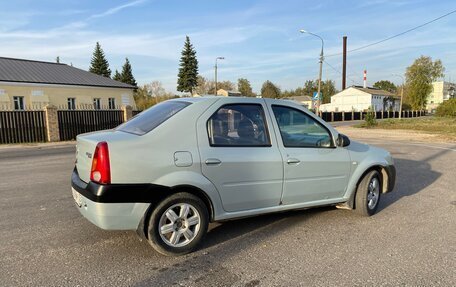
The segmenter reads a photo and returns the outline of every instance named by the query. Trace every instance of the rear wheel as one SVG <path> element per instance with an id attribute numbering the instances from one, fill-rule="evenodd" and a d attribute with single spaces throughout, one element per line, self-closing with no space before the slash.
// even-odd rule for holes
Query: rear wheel
<path id="1" fill-rule="evenodd" d="M 363 178 L 359 184 L 357 189 L 355 201 L 355 210 L 360 214 L 366 216 L 370 216 L 376 213 L 380 199 L 381 191 L 381 185 L 380 174 L 374 170 L 367 173 Z"/>
<path id="2" fill-rule="evenodd" d="M 203 201 L 197 197 L 189 193 L 181 192 L 173 195 L 163 200 L 154 210 L 149 218 L 148 233 L 149 243 L 159 252 L 165 255 L 182 255 L 194 251 L 202 240 L 207 230 L 209 219 L 208 211 Z"/>

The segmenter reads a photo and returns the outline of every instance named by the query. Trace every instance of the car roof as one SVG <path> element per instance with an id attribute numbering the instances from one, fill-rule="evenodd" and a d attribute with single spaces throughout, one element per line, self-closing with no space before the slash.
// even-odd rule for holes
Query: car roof
<path id="1" fill-rule="evenodd" d="M 205 101 L 210 99 L 214 99 L 216 97 L 212 96 L 214 97 L 182 97 L 170 99 L 170 101 L 181 101 L 193 103 Z"/>
<path id="2" fill-rule="evenodd" d="M 264 101 L 272 105 L 276 104 L 277 105 L 286 105 L 299 107 L 303 108 L 307 110 L 304 106 L 294 100 L 284 99 L 259 98 L 249 97 L 231 97 L 221 96 L 207 95 L 196 97 L 183 97 L 171 99 L 171 101 L 183 101 L 193 103 L 208 101 L 214 101 L 222 99 L 236 99 L 239 103 L 246 102 L 252 102 L 252 100 L 256 100 L 260 102 Z"/>

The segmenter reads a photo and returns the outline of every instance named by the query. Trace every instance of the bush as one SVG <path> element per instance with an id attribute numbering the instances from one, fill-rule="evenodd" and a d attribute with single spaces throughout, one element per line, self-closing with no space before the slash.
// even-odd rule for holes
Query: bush
<path id="1" fill-rule="evenodd" d="M 442 117 L 456 117 L 456 99 L 450 99 L 445 101 L 437 107 L 436 111 L 436 115 Z"/>
<path id="2" fill-rule="evenodd" d="M 365 118 L 365 122 L 364 126 L 367 127 L 372 127 L 377 125 L 376 116 L 376 114 L 372 107 L 370 107 L 367 112 Z"/>

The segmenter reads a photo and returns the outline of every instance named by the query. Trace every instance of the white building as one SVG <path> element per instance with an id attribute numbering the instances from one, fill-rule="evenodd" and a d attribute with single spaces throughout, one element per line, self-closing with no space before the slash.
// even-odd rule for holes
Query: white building
<path id="1" fill-rule="evenodd" d="M 240 92 L 236 91 L 222 89 L 218 89 L 217 92 L 216 96 L 234 97 L 241 97 L 243 96 Z M 200 97 L 203 95 L 200 95 L 196 93 L 195 93 L 191 96 L 196 97 Z M 211 94 L 206 94 L 209 95 Z"/>
<path id="2" fill-rule="evenodd" d="M 376 111 L 399 111 L 400 103 L 400 98 L 394 94 L 387 91 L 369 87 L 355 86 L 351 86 L 331 97 L 331 103 L 320 105 L 320 111 L 327 112 L 340 112 L 363 111 L 368 110 L 370 106 Z"/>
<path id="3" fill-rule="evenodd" d="M 308 109 L 314 108 L 313 107 L 312 98 L 309 96 L 297 96 L 293 97 L 287 98 L 284 99 L 292 100 L 297 102 Z"/>
<path id="4" fill-rule="evenodd" d="M 427 101 L 426 110 L 431 111 L 437 108 L 438 104 L 439 105 L 445 100 L 456 97 L 456 84 L 448 82 L 442 81 L 437 81 L 439 82 L 434 82 L 432 83 L 433 89 L 430 95 L 428 96 Z"/>
<path id="5" fill-rule="evenodd" d="M 240 92 L 236 91 L 222 89 L 218 89 L 217 91 L 217 95 L 222 96 L 235 96 L 239 97 L 243 95 Z"/>

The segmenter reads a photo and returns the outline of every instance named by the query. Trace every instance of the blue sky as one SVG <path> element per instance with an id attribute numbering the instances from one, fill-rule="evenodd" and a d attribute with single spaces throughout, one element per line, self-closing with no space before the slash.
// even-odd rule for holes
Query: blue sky
<path id="1" fill-rule="evenodd" d="M 259 91 L 264 80 L 271 80 L 283 89 L 295 88 L 303 85 L 304 81 L 317 78 L 320 39 L 297 32 L 303 28 L 324 37 L 326 56 L 342 51 L 342 36 L 348 36 L 348 50 L 353 49 L 401 32 L 456 9 L 456 1 L 393 0 L 331 1 L 222 1 L 130 0 L 94 1 L 84 0 L 48 1 L 22 0 L 2 1 L 0 15 L 0 56 L 52 61 L 59 55 L 63 63 L 70 63 L 79 68 L 88 69 L 95 42 L 99 41 L 106 54 L 112 70 L 120 69 L 126 56 L 131 60 L 134 74 L 139 84 L 160 80 L 168 91 L 175 92 L 180 54 L 186 36 L 188 34 L 197 52 L 200 74 L 210 79 L 214 78 L 214 59 L 218 56 L 224 56 L 225 60 L 219 62 L 219 80 L 230 80 L 234 82 L 241 77 L 249 79 L 255 91 Z M 383 79 L 399 83 L 400 79 L 390 74 L 403 74 L 406 67 L 422 54 L 442 60 L 446 70 L 446 78 L 456 82 L 456 13 L 439 21 L 400 37 L 358 52 L 348 53 L 347 85 L 362 84 L 363 70 L 368 70 L 368 85 Z M 339 90 L 341 83 L 341 55 L 325 58 L 336 70 L 325 64 L 323 68 L 323 79 L 334 79 Z"/>

